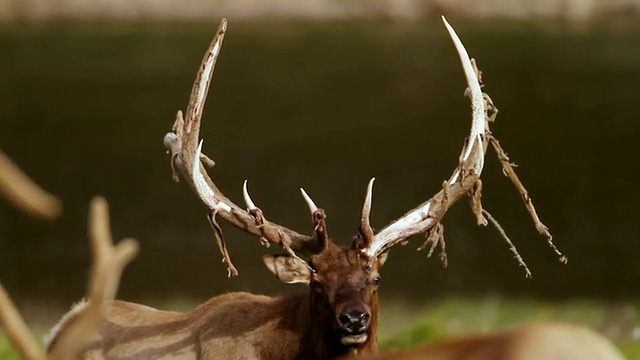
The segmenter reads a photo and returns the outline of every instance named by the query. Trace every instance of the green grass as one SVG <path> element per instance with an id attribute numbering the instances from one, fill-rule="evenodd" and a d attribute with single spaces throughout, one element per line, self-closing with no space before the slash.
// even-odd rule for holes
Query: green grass
<path id="1" fill-rule="evenodd" d="M 382 311 L 379 335 L 380 350 L 406 350 L 437 341 L 449 339 L 472 333 L 485 333 L 533 321 L 555 320 L 583 324 L 600 332 L 612 340 L 629 360 L 640 359 L 640 303 L 614 303 L 584 300 L 575 300 L 563 302 L 553 302 L 524 299 L 506 299 L 499 297 L 469 298 L 459 298 L 451 297 L 419 306 L 413 306 L 398 302 L 383 299 L 381 306 Z M 0 330 L 0 360 L 8 360 L 19 359 L 6 338 Z M 185 309 L 191 308 L 182 301 L 178 306 Z"/>
<path id="2" fill-rule="evenodd" d="M 14 351 L 4 333 L 0 332 L 0 359 L 5 360 L 18 360 L 20 359 L 16 353 Z"/>

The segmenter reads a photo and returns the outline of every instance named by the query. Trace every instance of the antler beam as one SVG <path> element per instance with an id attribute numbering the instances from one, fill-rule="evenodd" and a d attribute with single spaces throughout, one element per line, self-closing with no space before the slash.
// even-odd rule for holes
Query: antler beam
<path id="1" fill-rule="evenodd" d="M 550 245 L 559 256 L 562 262 L 566 262 L 566 257 L 557 250 L 551 241 L 551 237 L 546 226 L 539 220 L 530 198 L 509 163 L 505 153 L 490 132 L 489 123 L 494 120 L 497 110 L 488 95 L 482 92 L 479 77 L 479 72 L 475 65 L 475 61 L 471 59 L 455 31 L 443 16 L 443 22 L 449 33 L 458 52 L 468 85 L 468 93 L 471 99 L 472 121 L 470 135 L 466 140 L 461 153 L 458 164 L 452 175 L 444 182 L 441 190 L 431 198 L 393 222 L 374 235 L 369 245 L 365 245 L 362 250 L 370 259 L 374 259 L 380 254 L 412 235 L 425 232 L 429 236 L 432 230 L 437 227 L 450 206 L 458 200 L 465 196 L 470 196 L 473 211 L 481 225 L 486 225 L 487 221 L 480 201 L 482 184 L 480 178 L 484 164 L 484 159 L 489 142 L 494 146 L 503 165 L 505 172 L 519 190 L 539 232 L 547 238 Z M 363 218 L 361 227 L 368 228 L 368 214 L 371 205 L 363 207 Z M 527 269 L 527 277 L 531 276 Z M 526 266 L 520 259 L 521 265 Z"/>
<path id="2" fill-rule="evenodd" d="M 205 55 L 193 86 L 185 118 L 178 112 L 172 131 L 165 136 L 164 142 L 171 155 L 171 162 L 174 180 L 178 181 L 177 171 L 181 173 L 183 178 L 193 189 L 209 210 L 208 217 L 214 231 L 218 245 L 222 254 L 230 275 L 237 275 L 237 271 L 233 265 L 227 251 L 222 232 L 215 219 L 218 216 L 233 225 L 262 239 L 265 244 L 272 243 L 283 247 L 289 251 L 310 254 L 319 251 L 319 246 L 312 236 L 303 235 L 280 225 L 267 221 L 260 210 L 253 203 L 250 209 L 243 209 L 228 199 L 216 186 L 207 173 L 200 166 L 201 161 L 212 167 L 214 162 L 201 153 L 203 143 L 199 139 L 199 133 L 203 111 L 209 86 L 226 31 L 227 21 L 223 19 L 215 37 Z"/>

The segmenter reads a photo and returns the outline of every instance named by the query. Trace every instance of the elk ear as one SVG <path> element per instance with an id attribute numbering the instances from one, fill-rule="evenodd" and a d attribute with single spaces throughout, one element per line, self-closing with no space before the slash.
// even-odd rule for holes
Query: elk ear
<path id="1" fill-rule="evenodd" d="M 382 254 L 378 255 L 377 260 L 378 264 L 378 268 L 382 267 L 386 261 L 386 260 L 388 256 L 388 251 L 384 251 Z"/>
<path id="2" fill-rule="evenodd" d="M 296 259 L 289 255 L 281 254 L 274 255 L 268 254 L 262 257 L 267 268 L 281 281 L 285 283 L 303 283 L 310 284 L 311 274 L 309 267 L 300 259 Z"/>

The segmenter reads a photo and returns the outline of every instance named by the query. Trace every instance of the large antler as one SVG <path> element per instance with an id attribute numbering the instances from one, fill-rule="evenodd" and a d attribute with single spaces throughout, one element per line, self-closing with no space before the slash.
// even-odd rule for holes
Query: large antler
<path id="1" fill-rule="evenodd" d="M 551 236 L 546 226 L 540 222 L 529 196 L 517 177 L 507 156 L 489 130 L 489 123 L 493 121 L 498 112 L 488 95 L 482 92 L 479 77 L 480 73 L 455 32 L 443 16 L 443 22 L 449 33 L 458 52 L 468 85 L 468 93 L 471 99 L 472 121 L 470 135 L 466 140 L 459 158 L 458 166 L 448 180 L 444 181 L 441 190 L 431 198 L 384 228 L 375 235 L 369 224 L 369 215 L 371 207 L 371 195 L 373 180 L 370 182 L 362 212 L 360 232 L 363 242 L 361 246 L 363 252 L 372 259 L 412 235 L 420 233 L 427 233 L 427 241 L 432 241 L 432 248 L 439 244 L 444 248 L 441 220 L 451 205 L 464 196 L 470 196 L 472 209 L 480 225 L 487 225 L 485 215 L 497 226 L 505 238 L 509 241 L 499 225 L 482 207 L 480 200 L 482 184 L 480 176 L 483 169 L 485 152 L 490 142 L 493 146 L 501 162 L 505 173 L 519 190 L 539 232 L 546 237 L 550 245 L 559 256 L 562 262 L 566 262 L 566 258 L 553 245 Z M 530 273 L 512 246 L 515 255 L 527 271 L 527 277 L 530 277 Z"/>
<path id="2" fill-rule="evenodd" d="M 172 131 L 165 136 L 164 142 L 171 154 L 171 162 L 174 180 L 178 182 L 177 169 L 181 172 L 184 179 L 194 190 L 200 199 L 209 209 L 208 218 L 213 229 L 218 245 L 223 256 L 223 261 L 227 264 L 229 276 L 238 274 L 229 257 L 221 230 L 216 221 L 217 215 L 233 225 L 243 230 L 261 238 L 266 245 L 270 243 L 282 246 L 293 255 L 297 252 L 312 254 L 321 250 L 323 246 L 323 241 L 317 241 L 319 236 L 307 236 L 266 220 L 261 210 L 255 206 L 248 196 L 245 182 L 244 191 L 247 211 L 235 204 L 222 194 L 208 175 L 201 167 L 201 162 L 213 167 L 214 162 L 201 153 L 203 143 L 199 139 L 199 130 L 205 101 L 217 58 L 221 48 L 227 25 L 226 19 L 223 19 L 217 33 L 205 55 L 193 86 L 185 118 L 178 112 Z"/>

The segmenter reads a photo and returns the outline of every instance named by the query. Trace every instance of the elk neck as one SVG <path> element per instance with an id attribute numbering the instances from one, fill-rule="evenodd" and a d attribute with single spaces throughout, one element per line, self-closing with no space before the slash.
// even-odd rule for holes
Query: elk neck
<path id="1" fill-rule="evenodd" d="M 289 300 L 295 298 L 299 301 L 299 306 L 295 307 L 296 312 L 295 317 L 299 321 L 295 326 L 300 330 L 300 348 L 299 359 L 334 359 L 352 353 L 358 354 L 375 352 L 377 346 L 378 304 L 377 293 L 373 300 L 371 323 L 367 333 L 367 339 L 365 343 L 349 346 L 342 344 L 336 330 L 333 310 L 327 304 L 313 289 L 306 293 L 288 296 Z"/>
<path id="2" fill-rule="evenodd" d="M 358 299 L 365 302 L 370 311 L 370 318 L 366 341 L 358 344 L 344 345 L 341 340 L 342 335 L 336 323 L 336 310 L 340 301 L 336 293 L 341 291 L 314 288 L 312 283 L 310 290 L 300 296 L 301 305 L 297 316 L 302 334 L 301 343 L 309 345 L 301 350 L 302 358 L 333 359 L 349 354 L 363 354 L 375 352 L 377 348 L 378 306 L 378 294 L 377 290 Z M 343 248 L 337 245 L 332 241 L 328 241 L 326 249 L 320 254 L 313 256 L 311 262 L 320 274 L 324 275 L 324 280 L 340 289 L 344 288 L 354 293 L 367 292 L 362 286 L 351 283 L 352 278 L 362 279 L 363 274 L 353 275 L 367 270 L 367 261 L 351 248 Z"/>

